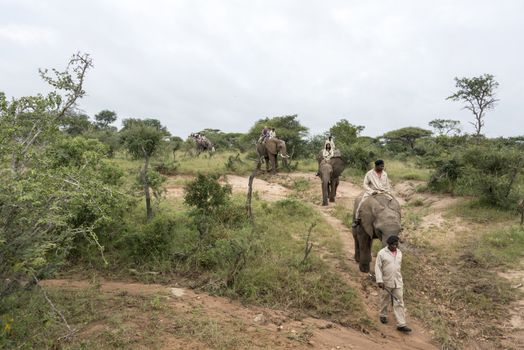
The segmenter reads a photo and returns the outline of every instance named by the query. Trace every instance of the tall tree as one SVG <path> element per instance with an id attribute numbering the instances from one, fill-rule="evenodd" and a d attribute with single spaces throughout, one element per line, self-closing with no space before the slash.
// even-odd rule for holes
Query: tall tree
<path id="1" fill-rule="evenodd" d="M 92 124 L 89 120 L 89 116 L 81 113 L 77 113 L 74 111 L 71 113 L 67 113 L 64 117 L 60 124 L 61 124 L 61 129 L 67 134 L 72 136 L 76 136 L 84 134 L 88 132 L 92 128 Z"/>
<path id="2" fill-rule="evenodd" d="M 144 164 L 140 174 L 146 202 L 146 209 L 147 219 L 151 220 L 153 216 L 151 201 L 149 170 L 150 159 L 160 147 L 164 137 L 169 135 L 165 127 L 163 127 L 159 121 L 155 119 L 147 119 L 143 120 L 137 119 L 125 119 L 123 122 L 123 127 L 120 132 L 122 142 L 132 156 L 136 159 L 144 159 Z"/>
<path id="3" fill-rule="evenodd" d="M 460 134 L 461 130 L 460 121 L 456 120 L 446 119 L 434 119 L 427 124 L 434 129 L 436 133 L 437 133 L 441 136 L 445 135 L 449 135 L 451 133 Z"/>
<path id="4" fill-rule="evenodd" d="M 428 130 L 416 127 L 407 127 L 387 132 L 383 135 L 387 143 L 392 142 L 399 142 L 406 146 L 409 150 L 413 151 L 415 147 L 416 140 L 422 138 L 431 136 L 432 132 Z"/>
<path id="5" fill-rule="evenodd" d="M 498 101 L 495 97 L 495 91 L 500 84 L 495 80 L 493 75 L 489 74 L 485 74 L 478 77 L 468 78 L 455 78 L 457 91 L 452 95 L 446 98 L 447 99 L 455 101 L 461 101 L 465 104 L 463 108 L 471 111 L 475 118 L 474 122 L 470 122 L 475 128 L 476 136 L 480 136 L 484 123 L 484 118 L 487 110 L 494 108 L 495 104 Z"/>
<path id="6" fill-rule="evenodd" d="M 117 120 L 117 116 L 116 112 L 108 110 L 103 110 L 99 112 L 99 113 L 95 115 L 96 125 L 101 128 L 106 128 Z"/>
<path id="7" fill-rule="evenodd" d="M 359 135 L 364 129 L 364 126 L 360 126 L 354 125 L 345 119 L 341 119 L 341 120 L 331 127 L 329 131 L 334 138 L 335 144 L 343 144 L 348 146 L 354 143 Z"/>

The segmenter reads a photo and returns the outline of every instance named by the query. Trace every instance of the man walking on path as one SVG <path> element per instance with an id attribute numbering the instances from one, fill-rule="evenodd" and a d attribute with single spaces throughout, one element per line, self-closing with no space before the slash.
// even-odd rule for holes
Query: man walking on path
<path id="1" fill-rule="evenodd" d="M 407 334 L 412 330 L 406 325 L 404 304 L 403 299 L 403 282 L 401 272 L 402 252 L 398 249 L 399 237 L 394 235 L 387 239 L 388 246 L 381 249 L 377 255 L 375 266 L 375 271 L 376 281 L 378 285 L 382 290 L 380 294 L 380 321 L 384 324 L 388 322 L 387 317 L 389 303 L 393 304 L 393 312 L 397 322 L 397 330 Z"/>

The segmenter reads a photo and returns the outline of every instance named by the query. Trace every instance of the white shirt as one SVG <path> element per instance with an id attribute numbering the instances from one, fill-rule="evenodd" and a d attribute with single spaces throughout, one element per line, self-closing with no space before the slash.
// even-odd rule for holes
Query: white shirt
<path id="1" fill-rule="evenodd" d="M 391 186 L 388 177 L 387 173 L 383 170 L 380 177 L 373 168 L 372 170 L 368 171 L 364 179 L 363 187 L 367 194 L 371 194 L 374 192 L 391 192 Z"/>
<path id="2" fill-rule="evenodd" d="M 328 151 L 327 149 L 324 149 L 322 153 L 322 155 L 324 159 L 328 160 L 333 157 L 333 151 L 332 149 Z"/>
<path id="3" fill-rule="evenodd" d="M 377 255 L 375 265 L 375 274 L 377 283 L 384 283 L 384 286 L 388 288 L 399 288 L 403 287 L 403 281 L 401 273 L 402 252 L 397 248 L 396 252 L 396 256 L 390 251 L 388 247 L 384 247 L 386 248 L 381 249 Z"/>

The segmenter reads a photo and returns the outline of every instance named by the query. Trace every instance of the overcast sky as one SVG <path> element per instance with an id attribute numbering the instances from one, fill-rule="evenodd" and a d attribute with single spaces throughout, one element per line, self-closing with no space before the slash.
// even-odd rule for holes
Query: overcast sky
<path id="1" fill-rule="evenodd" d="M 365 128 L 363 134 L 373 136 L 404 126 L 427 127 L 429 121 L 436 118 L 460 119 L 469 133 L 474 129 L 466 123 L 473 118 L 459 103 L 445 100 L 454 90 L 454 76 L 475 76 L 485 73 L 493 74 L 500 85 L 497 95 L 501 102 L 486 117 L 486 134 L 490 136 L 511 136 L 524 134 L 524 115 L 521 108 L 524 97 L 524 0 L 387 1 L 309 1 L 305 0 L 287 1 L 197 1 L 92 0 L 88 1 L 0 0 L 0 90 L 11 96 L 28 95 L 45 90 L 45 85 L 38 76 L 38 67 L 64 68 L 69 57 L 78 50 L 92 55 L 95 67 L 89 73 L 85 86 L 88 95 L 80 101 L 80 107 L 91 116 L 103 109 L 115 110 L 121 118 L 158 118 L 174 135 L 184 136 L 207 127 L 245 133 L 259 118 L 293 114 L 314 134 L 323 132 L 343 117 Z"/>

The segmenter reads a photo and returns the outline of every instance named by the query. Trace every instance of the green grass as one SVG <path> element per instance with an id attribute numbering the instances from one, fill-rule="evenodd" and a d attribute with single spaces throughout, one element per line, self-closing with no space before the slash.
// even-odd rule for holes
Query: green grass
<path id="1" fill-rule="evenodd" d="M 411 161 L 385 160 L 385 170 L 392 181 L 408 180 L 427 181 L 429 178 L 431 173 L 431 169 L 422 168 Z"/>
<path id="2" fill-rule="evenodd" d="M 205 291 L 264 306 L 292 309 L 305 314 L 353 323 L 360 318 L 361 304 L 354 290 L 344 282 L 319 256 L 327 253 L 334 259 L 343 260 L 342 244 L 338 235 L 310 205 L 299 200 L 288 199 L 273 203 L 255 200 L 253 204 L 255 223 L 253 229 L 246 218 L 244 206 L 245 196 L 233 196 L 230 207 L 220 215 L 220 220 L 213 224 L 211 232 L 203 238 L 199 236 L 187 207 L 180 199 L 171 199 L 162 203 L 151 224 L 145 223 L 145 210 L 142 202 L 129 216 L 128 228 L 110 242 L 104 242 L 110 266 L 102 270 L 103 274 L 124 279 L 131 277 L 146 282 L 167 282 L 173 272 L 192 280 L 192 284 L 201 286 Z M 310 254 L 304 262 L 304 251 L 308 230 L 312 223 L 316 224 L 311 233 L 310 241 L 314 244 Z M 94 257 L 87 262 L 96 266 L 98 260 Z"/>
<path id="3" fill-rule="evenodd" d="M 242 336 L 248 325 L 230 320 L 226 322 L 208 315 L 196 306 L 187 311 L 170 307 L 167 303 L 169 297 L 162 295 L 131 295 L 127 293 L 112 294 L 101 292 L 94 286 L 81 290 L 64 290 L 52 288 L 47 289 L 49 296 L 64 315 L 71 327 L 77 331 L 71 340 L 59 339 L 69 332 L 59 317 L 52 309 L 38 290 L 17 293 L 7 300 L 1 300 L 0 307 L 10 306 L 12 310 L 11 332 L 0 332 L 0 348 L 11 349 L 52 349 L 56 348 L 67 349 L 128 349 L 132 348 L 149 349 L 163 348 L 167 339 L 172 338 L 184 343 L 195 341 L 214 349 L 241 349 L 253 345 L 248 338 Z"/>
<path id="4" fill-rule="evenodd" d="M 518 220 L 518 216 L 513 212 L 498 208 L 488 206 L 475 199 L 467 201 L 462 201 L 451 207 L 447 210 L 446 217 L 459 217 L 477 223 L 485 223 L 510 222 Z"/>
<path id="5" fill-rule="evenodd" d="M 444 349 L 462 349 L 480 337 L 488 337 L 490 348 L 503 348 L 502 343 L 505 331 L 501 326 L 507 321 L 509 304 L 518 297 L 518 292 L 510 287 L 509 282 L 497 274 L 496 270 L 502 268 L 517 268 L 524 255 L 524 230 L 519 227 L 500 227 L 507 215 L 497 210 L 480 206 L 475 202 L 460 203 L 448 211 L 447 215 L 451 218 L 455 215 L 464 215 L 463 219 L 471 222 L 470 230 L 461 234 L 456 241 L 452 241 L 445 245 L 436 245 L 430 240 L 422 240 L 411 236 L 409 250 L 404 254 L 403 275 L 406 282 L 406 297 L 411 314 L 422 320 L 434 333 L 434 337 Z"/>
<path id="6" fill-rule="evenodd" d="M 513 227 L 506 227 L 494 230 L 484 235 L 479 239 L 473 252 L 475 259 L 487 268 L 497 267 L 501 266 L 514 269 L 519 267 L 518 264 L 524 257 L 524 227 L 515 226 Z"/>

